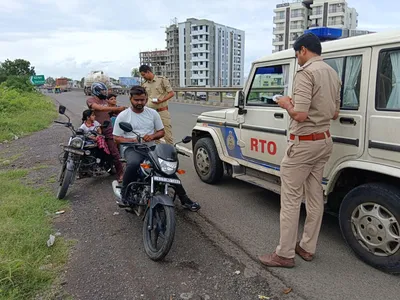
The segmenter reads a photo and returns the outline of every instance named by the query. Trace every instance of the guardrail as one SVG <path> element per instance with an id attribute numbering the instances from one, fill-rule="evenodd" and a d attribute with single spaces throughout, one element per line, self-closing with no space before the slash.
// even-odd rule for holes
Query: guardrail
<path id="1" fill-rule="evenodd" d="M 199 99 L 204 100 L 207 102 L 210 100 L 210 93 L 214 93 L 215 96 L 219 96 L 219 99 L 221 103 L 223 102 L 224 94 L 225 93 L 231 93 L 236 94 L 237 91 L 240 91 L 244 88 L 240 87 L 192 87 L 184 88 L 180 87 L 178 88 L 174 88 L 175 96 L 175 97 L 178 101 L 179 95 L 183 93 L 184 100 L 188 99 L 197 100 Z M 199 96 L 198 97 L 198 93 L 205 93 L 205 97 Z M 231 97 L 233 98 L 236 96 L 234 95 Z"/>
<path id="2" fill-rule="evenodd" d="M 175 100 L 179 100 L 180 95 L 181 97 L 182 95 L 184 100 L 192 99 L 190 100 L 204 100 L 207 102 L 210 100 L 211 96 L 218 96 L 221 103 L 224 101 L 224 95 L 227 99 L 226 93 L 230 93 L 234 94 L 230 98 L 234 99 L 237 91 L 240 91 L 244 88 L 240 87 L 177 87 L 173 89 L 175 93 Z M 83 88 L 72 88 L 72 90 L 77 91 L 82 91 L 83 93 Z M 126 93 L 130 90 L 125 88 L 121 90 L 123 90 L 123 94 L 128 94 Z M 199 96 L 198 92 L 199 93 L 203 93 L 203 95 Z"/>

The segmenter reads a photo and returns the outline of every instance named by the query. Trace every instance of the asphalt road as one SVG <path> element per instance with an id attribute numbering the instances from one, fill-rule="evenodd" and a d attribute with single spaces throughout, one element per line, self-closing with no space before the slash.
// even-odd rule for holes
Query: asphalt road
<path id="1" fill-rule="evenodd" d="M 222 278 L 231 283 L 222 287 L 229 290 L 234 286 L 243 282 L 232 283 L 230 264 L 234 261 L 239 263 L 242 276 L 248 280 L 243 288 L 249 286 L 249 294 L 262 293 L 262 286 L 267 284 L 269 296 L 277 295 L 283 299 L 290 297 L 309 299 L 398 299 L 400 292 L 399 276 L 388 275 L 372 268 L 355 257 L 342 238 L 336 218 L 325 214 L 316 257 L 312 262 L 305 262 L 296 256 L 296 267 L 292 269 L 268 269 L 259 266 L 257 255 L 275 250 L 279 237 L 279 197 L 275 194 L 243 182 L 227 178 L 217 186 L 208 185 L 200 181 L 194 170 L 192 160 L 188 158 L 181 158 L 181 167 L 187 171 L 181 178 L 191 198 L 201 203 L 202 209 L 197 213 L 179 212 L 178 231 L 177 239 L 166 264 L 158 264 L 151 262 L 144 257 L 140 236 L 135 236 L 132 231 L 139 233 L 140 221 L 132 216 L 124 215 L 112 216 L 113 212 L 119 209 L 111 202 L 100 210 L 96 210 L 96 203 L 93 199 L 93 214 L 99 219 L 105 219 L 120 224 L 114 236 L 97 236 L 101 241 L 102 249 L 93 249 L 100 252 L 91 258 L 94 260 L 102 257 L 100 253 L 114 251 L 115 262 L 102 261 L 109 268 L 123 268 L 125 276 L 118 278 L 110 278 L 106 280 L 131 281 L 156 276 L 153 272 L 174 269 L 170 276 L 176 275 L 173 280 L 185 282 L 181 275 L 182 268 L 188 268 L 197 274 L 197 281 L 190 281 L 190 285 L 197 283 L 208 288 L 214 285 L 211 278 L 218 280 Z M 220 108 L 185 104 L 169 103 L 175 140 L 190 134 L 197 117 L 201 112 Z M 55 96 L 58 101 L 65 105 L 70 112 L 78 120 L 85 105 L 85 96 L 80 92 L 70 92 Z M 108 178 L 103 181 L 91 180 L 96 187 L 89 190 L 100 197 L 113 198 Z M 76 221 L 74 227 L 84 237 L 85 226 L 94 227 L 95 223 L 90 218 Z M 86 288 L 101 289 L 96 278 L 88 278 L 89 282 L 94 282 Z M 88 272 L 87 268 L 91 262 L 89 261 L 73 271 Z M 128 105 L 128 96 L 118 96 L 118 103 Z M 72 199 L 84 197 L 82 192 L 71 192 Z M 293 292 L 284 296 L 281 291 L 284 287 L 292 288 Z M 247 299 L 244 293 L 229 299 Z M 180 267 L 178 261 L 186 257 L 184 267 Z M 88 204 L 74 199 L 78 206 Z M 207 291 L 212 300 L 218 297 L 212 293 Z M 142 260 L 132 259 L 135 252 Z M 167 282 L 159 282 L 164 288 L 169 286 Z M 85 243 L 81 247 L 78 251 L 85 251 Z M 303 211 L 301 221 L 305 220 Z M 119 243 L 126 248 L 121 249 Z M 88 190 L 85 195 L 90 195 Z"/>

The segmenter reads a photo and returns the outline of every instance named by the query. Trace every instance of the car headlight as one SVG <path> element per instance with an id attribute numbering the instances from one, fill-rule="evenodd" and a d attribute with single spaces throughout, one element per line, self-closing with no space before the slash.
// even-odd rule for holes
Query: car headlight
<path id="1" fill-rule="evenodd" d="M 158 158 L 159 163 L 162 171 L 163 172 L 168 175 L 172 175 L 172 174 L 176 173 L 177 169 L 178 162 L 172 162 L 166 161 L 160 158 Z"/>
<path id="2" fill-rule="evenodd" d="M 75 148 L 79 148 L 78 149 L 82 148 L 83 142 L 84 141 L 80 138 L 76 137 L 72 139 L 70 143 L 71 146 Z"/>

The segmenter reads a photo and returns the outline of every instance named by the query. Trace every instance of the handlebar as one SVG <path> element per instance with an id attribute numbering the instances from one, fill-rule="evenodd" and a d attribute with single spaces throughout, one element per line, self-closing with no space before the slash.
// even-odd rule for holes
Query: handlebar
<path id="1" fill-rule="evenodd" d="M 63 125 L 68 124 L 66 122 L 54 121 L 54 123 L 61 124 Z"/>

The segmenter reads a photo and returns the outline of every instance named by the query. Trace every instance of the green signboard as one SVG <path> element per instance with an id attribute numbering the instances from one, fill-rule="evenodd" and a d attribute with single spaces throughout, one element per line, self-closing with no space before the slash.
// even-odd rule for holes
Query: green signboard
<path id="1" fill-rule="evenodd" d="M 31 75 L 30 80 L 33 85 L 41 85 L 45 84 L 45 76 L 43 75 L 37 75 L 36 76 L 32 76 Z"/>

